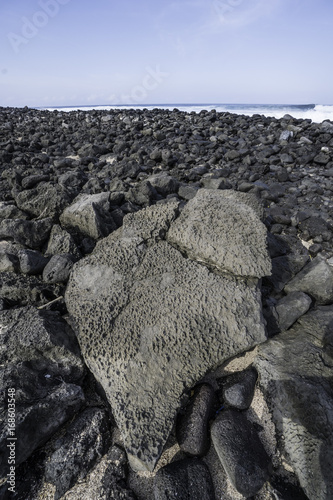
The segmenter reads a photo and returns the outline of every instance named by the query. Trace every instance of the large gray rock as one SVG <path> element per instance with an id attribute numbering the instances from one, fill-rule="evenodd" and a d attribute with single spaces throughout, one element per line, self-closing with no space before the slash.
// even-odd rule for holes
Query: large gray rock
<path id="1" fill-rule="evenodd" d="M 266 394 L 273 418 L 286 453 L 298 477 L 302 487 L 309 498 L 319 500 L 328 500 L 333 498 L 333 389 L 332 384 L 333 362 L 333 306 L 324 306 L 306 314 L 289 330 L 275 337 L 260 347 L 255 363 L 260 376 L 260 383 Z"/>
<path id="2" fill-rule="evenodd" d="M 201 379 L 205 373 L 231 357 L 266 340 L 261 308 L 261 298 L 257 280 L 240 280 L 232 276 L 215 274 L 202 265 L 187 258 L 163 239 L 169 227 L 177 224 L 178 204 L 172 202 L 158 206 L 153 206 L 124 218 L 124 226 L 97 244 L 93 254 L 74 265 L 66 291 L 66 304 L 76 326 L 83 355 L 90 369 L 104 388 L 123 436 L 131 465 L 135 469 L 153 469 L 162 451 L 171 429 L 185 389 L 191 387 Z"/>
<path id="3" fill-rule="evenodd" d="M 189 257 L 239 276 L 262 277 L 271 274 L 271 262 L 268 254 L 266 240 L 266 229 L 258 216 L 261 212 L 260 206 L 255 197 L 245 193 L 239 193 L 228 190 L 214 190 L 200 189 L 194 199 L 189 201 L 179 217 L 168 233 L 168 242 L 174 245 L 187 253 Z"/>
<path id="4" fill-rule="evenodd" d="M 75 414 L 84 402 L 84 393 L 79 385 L 84 375 L 84 365 L 79 353 L 78 345 L 73 332 L 57 312 L 39 311 L 32 307 L 27 307 L 0 312 L 1 345 L 0 353 L 0 477 L 4 477 L 8 471 L 6 440 L 9 436 L 8 427 L 7 403 L 9 391 L 14 388 L 15 409 L 16 465 L 20 464 L 30 456 L 38 446 L 43 445 L 61 425 Z"/>
<path id="5" fill-rule="evenodd" d="M 73 204 L 66 208 L 60 217 L 61 224 L 64 228 L 69 229 L 76 230 L 85 235 L 95 239 L 108 235 L 111 231 L 115 230 L 117 226 L 114 222 L 110 213 L 110 193 L 105 192 L 91 195 L 87 194 L 80 195 L 74 200 Z"/>
<path id="6" fill-rule="evenodd" d="M 45 217 L 56 217 L 63 211 L 66 206 L 70 204 L 74 196 L 62 186 L 49 183 L 42 183 L 35 188 L 22 191 L 15 196 L 15 200 L 18 207 L 32 216 L 40 218 Z"/>

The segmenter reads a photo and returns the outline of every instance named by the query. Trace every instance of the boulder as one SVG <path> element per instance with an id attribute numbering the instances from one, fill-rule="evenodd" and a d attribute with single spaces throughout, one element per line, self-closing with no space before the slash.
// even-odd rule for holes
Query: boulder
<path id="1" fill-rule="evenodd" d="M 121 430 L 131 466 L 136 470 L 152 470 L 162 451 L 180 407 L 184 390 L 192 387 L 210 370 L 229 358 L 266 340 L 264 321 L 262 315 L 260 290 L 256 279 L 243 280 L 231 275 L 213 273 L 202 264 L 185 257 L 165 240 L 176 223 L 179 231 L 178 214 L 178 203 L 171 202 L 144 209 L 137 213 L 124 216 L 124 226 L 99 242 L 91 255 L 75 264 L 72 270 L 66 293 L 67 308 L 75 323 L 82 352 L 88 366 L 105 390 L 118 426 Z M 265 242 L 260 242 L 258 237 L 256 241 L 260 249 L 265 247 Z M 261 223 L 253 212 L 252 216 L 255 224 Z M 256 263 L 248 261 L 248 266 L 254 270 Z M 258 253 L 249 251 L 255 260 Z M 209 200 L 211 191 L 204 190 Z M 235 211 L 239 203 L 234 199 Z M 211 210 L 213 216 L 215 208 L 214 203 Z M 228 240 L 234 246 L 231 235 Z M 203 194 L 203 205 L 207 205 Z M 269 258 L 265 267 L 269 268 Z"/>
<path id="2" fill-rule="evenodd" d="M 63 229 L 62 229 L 60 225 L 53 225 L 50 235 L 45 252 L 45 256 L 50 256 L 58 254 L 63 254 L 65 253 L 73 255 L 75 258 L 79 259 L 82 257 L 81 253 L 72 236 L 70 233 Z"/>
<path id="3" fill-rule="evenodd" d="M 266 229 L 258 216 L 262 209 L 255 197 L 245 193 L 239 193 L 228 190 L 223 191 L 200 189 L 194 199 L 189 201 L 179 217 L 168 233 L 168 242 L 186 253 L 190 258 L 239 276 L 262 277 L 271 274 L 271 262 L 268 254 L 266 242 Z"/>
<path id="4" fill-rule="evenodd" d="M 61 225 L 66 229 L 76 230 L 86 236 L 96 239 L 107 235 L 117 228 L 110 213 L 110 193 L 101 193 L 92 195 L 86 194 L 80 195 L 74 200 L 73 204 L 66 208 L 60 217 Z"/>
<path id="5" fill-rule="evenodd" d="M 303 316 L 292 328 L 270 340 L 259 348 L 255 364 L 260 376 L 260 384 L 265 393 L 280 440 L 290 464 L 295 471 L 302 487 L 309 498 L 319 500 L 328 500 L 333 497 L 333 478 L 332 474 L 333 456 L 333 397 L 332 380 L 333 358 L 333 306 L 321 306 Z"/>

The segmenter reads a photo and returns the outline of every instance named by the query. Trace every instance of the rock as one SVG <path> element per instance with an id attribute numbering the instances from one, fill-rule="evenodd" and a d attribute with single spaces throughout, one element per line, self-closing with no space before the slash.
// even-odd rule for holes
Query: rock
<path id="1" fill-rule="evenodd" d="M 324 153 L 321 153 L 316 156 L 315 155 L 314 162 L 315 162 L 321 165 L 326 165 L 330 160 L 330 156 Z"/>
<path id="2" fill-rule="evenodd" d="M 333 457 L 333 404 L 332 375 L 333 363 L 332 359 L 333 349 L 332 336 L 333 306 L 324 306 L 307 313 L 289 330 L 275 337 L 259 348 L 255 365 L 260 375 L 260 384 L 265 393 L 280 440 L 290 464 L 296 472 L 301 485 L 308 497 L 320 500 L 329 500 L 333 495 L 332 461 Z"/>
<path id="3" fill-rule="evenodd" d="M 231 187 L 230 183 L 224 179 L 222 178 L 204 178 L 201 183 L 204 188 L 209 189 L 222 189 L 220 190 L 226 189 L 230 189 Z"/>
<path id="4" fill-rule="evenodd" d="M 192 458 L 174 462 L 160 469 L 155 476 L 154 485 L 154 495 L 155 500 L 169 500 L 173 499 L 182 500 L 215 500 L 214 490 L 212 480 L 208 468 L 204 462 L 197 458 Z"/>
<path id="5" fill-rule="evenodd" d="M 30 189 L 34 187 L 36 185 L 41 182 L 48 182 L 50 179 L 49 175 L 43 174 L 34 174 L 36 175 L 31 175 L 23 178 L 21 184 L 24 190 L 25 189 Z"/>
<path id="6" fill-rule="evenodd" d="M 123 450 L 116 446 L 113 446 L 110 450 L 107 457 L 108 463 L 102 482 L 102 485 L 100 489 L 98 498 L 102 500 L 116 499 L 119 500 L 136 500 L 136 497 L 132 491 L 128 488 L 126 479 L 127 465 L 126 454 Z M 88 496 L 87 500 L 90 500 Z"/>
<path id="7" fill-rule="evenodd" d="M 264 282 L 268 282 L 270 286 L 274 288 L 276 292 L 281 292 L 285 286 L 296 274 L 302 270 L 309 260 L 309 256 L 306 254 L 302 255 L 292 254 L 288 254 L 288 255 L 272 258 L 272 272 L 271 276 L 264 278 Z"/>
<path id="8" fill-rule="evenodd" d="M 21 210 L 16 207 L 16 205 L 5 203 L 7 202 L 0 202 L 0 221 L 4 219 L 27 219 L 28 215 L 26 214 Z"/>
<path id="9" fill-rule="evenodd" d="M 5 445 L 8 437 L 7 409 L 8 390 L 15 389 L 15 409 L 16 465 L 20 464 L 30 456 L 37 447 L 45 443 L 58 428 L 80 408 L 84 400 L 83 390 L 77 385 L 83 379 L 84 367 L 73 332 L 57 312 L 39 311 L 31 307 L 0 311 L 0 321 L 2 336 L 2 344 L 0 352 L 0 382 L 1 392 L 0 443 L 0 477 L 4 477 L 8 470 L 7 455 L 8 450 Z"/>
<path id="10" fill-rule="evenodd" d="M 18 275 L 11 272 L 2 272 L 0 275 L 0 297 L 16 304 L 24 305 L 31 304 L 39 305 L 44 304 L 59 297 L 63 292 L 63 288 L 57 284 L 47 284 L 38 278 L 33 276 Z"/>
<path id="11" fill-rule="evenodd" d="M 205 266 L 185 257 L 163 239 L 168 229 L 177 223 L 178 203 L 170 202 L 163 205 L 150 207 L 125 217 L 123 227 L 98 243 L 92 255 L 74 264 L 66 292 L 66 304 L 78 330 L 79 340 L 83 355 L 90 369 L 103 386 L 122 434 L 132 468 L 136 470 L 152 470 L 161 453 L 181 404 L 184 389 L 193 387 L 208 370 L 234 355 L 252 347 L 266 339 L 261 309 L 261 300 L 256 280 L 239 280 L 235 277 L 211 273 Z"/>
<path id="12" fill-rule="evenodd" d="M 212 413 L 212 409 L 214 398 L 214 392 L 212 387 L 207 384 L 202 384 L 194 389 L 194 393 L 184 411 L 179 416 L 176 429 L 177 440 L 181 450 L 190 455 L 197 456 L 201 456 L 205 455 L 209 448 L 208 423 Z"/>
<path id="13" fill-rule="evenodd" d="M 257 373 L 253 368 L 227 376 L 227 377 L 218 380 L 219 385 L 221 388 L 220 395 L 221 393 L 220 399 L 223 403 L 233 408 L 240 410 L 244 410 L 249 408 L 253 398 L 257 377 Z"/>
<path id="14" fill-rule="evenodd" d="M 52 228 L 45 252 L 45 256 L 50 256 L 58 254 L 69 254 L 73 255 L 77 259 L 81 259 L 82 255 L 71 234 L 62 228 L 58 225 L 54 225 Z"/>
<path id="15" fill-rule="evenodd" d="M 41 219 L 42 220 L 31 221 L 16 219 L 18 220 L 5 219 L 0 224 L 0 238 L 11 238 L 16 242 L 34 249 L 38 249 L 47 239 L 50 233 L 53 223 L 51 218 Z"/>
<path id="16" fill-rule="evenodd" d="M 313 216 L 303 221 L 299 224 L 299 228 L 303 231 L 307 231 L 311 239 L 312 238 L 313 238 L 320 235 L 326 231 L 327 231 L 327 224 L 325 220 L 324 220 L 320 217 L 315 217 Z"/>
<path id="17" fill-rule="evenodd" d="M 154 175 L 147 178 L 147 180 L 156 191 L 163 196 L 167 196 L 169 194 L 175 193 L 178 191 L 179 183 L 176 179 L 167 174 L 163 172 L 164 173 Z"/>
<path id="18" fill-rule="evenodd" d="M 0 272 L 17 272 L 19 265 L 17 256 L 11 253 L 7 252 L 0 252 Z"/>
<path id="19" fill-rule="evenodd" d="M 189 201 L 180 216 L 170 229 L 168 235 L 168 242 L 186 252 L 190 258 L 219 268 L 239 276 L 245 276 L 262 277 L 271 273 L 271 265 L 266 246 L 266 229 L 251 206 L 256 200 L 244 193 L 240 195 L 236 192 L 213 190 L 203 190 L 199 191 L 194 199 Z"/>
<path id="20" fill-rule="evenodd" d="M 258 493 L 268 478 L 268 471 L 270 460 L 253 426 L 246 417 L 246 414 L 229 409 L 221 412 L 211 426 L 211 436 L 213 444 L 223 466 L 230 480 L 237 491 L 246 497 L 250 497 Z"/>
<path id="21" fill-rule="evenodd" d="M 197 186 L 185 185 L 181 185 L 178 190 L 178 193 L 180 197 L 186 200 L 189 200 L 195 197 L 199 188 Z"/>
<path id="22" fill-rule="evenodd" d="M 32 189 L 22 191 L 15 195 L 15 200 L 18 207 L 19 208 L 34 217 L 42 218 L 53 217 L 58 217 L 65 207 L 71 203 L 73 196 L 64 188 L 58 184 L 54 185 L 50 183 L 43 183 Z"/>
<path id="23" fill-rule="evenodd" d="M 283 130 L 285 131 L 281 132 L 279 139 L 281 141 L 290 141 L 288 140 L 294 136 L 293 132 L 289 130 Z"/>
<path id="24" fill-rule="evenodd" d="M 280 331 L 286 330 L 295 323 L 299 317 L 306 313 L 309 309 L 311 305 L 312 301 L 310 297 L 304 293 L 295 291 L 297 292 L 292 292 L 278 301 L 275 307 L 276 313 L 277 311 L 278 324 Z"/>
<path id="25" fill-rule="evenodd" d="M 105 411 L 97 408 L 86 408 L 70 425 L 67 429 L 65 435 L 56 441 L 55 450 L 52 454 L 46 465 L 45 474 L 45 479 L 56 486 L 55 500 L 60 498 L 76 483 L 78 479 L 83 479 L 94 465 L 107 451 L 111 443 L 111 437 L 109 427 L 109 420 Z"/>
<path id="26" fill-rule="evenodd" d="M 109 211 L 110 210 L 109 193 L 101 193 L 92 195 L 84 194 L 75 199 L 73 204 L 66 208 L 60 217 L 61 225 L 66 229 L 76 230 L 85 235 L 95 239 L 108 235 L 111 232 L 116 229 L 116 226 Z"/>
<path id="27" fill-rule="evenodd" d="M 21 272 L 25 274 L 35 275 L 36 274 L 42 274 L 44 268 L 49 261 L 49 259 L 43 256 L 40 252 L 34 250 L 24 249 L 18 252 L 19 263 Z"/>
<path id="28" fill-rule="evenodd" d="M 324 257 L 318 255 L 310 262 L 284 287 L 284 291 L 288 293 L 297 291 L 301 291 L 309 295 L 315 299 L 318 304 L 329 304 L 333 302 L 333 272 L 332 268 Z"/>
<path id="29" fill-rule="evenodd" d="M 45 267 L 43 273 L 43 281 L 47 283 L 54 283 L 65 282 L 67 281 L 74 262 L 73 256 L 69 254 L 61 254 L 59 255 L 55 255 L 50 259 L 48 263 Z"/>

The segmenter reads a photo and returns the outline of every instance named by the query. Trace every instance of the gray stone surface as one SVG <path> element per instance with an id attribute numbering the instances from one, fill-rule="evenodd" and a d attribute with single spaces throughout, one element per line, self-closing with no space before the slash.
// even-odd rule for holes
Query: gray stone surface
<path id="1" fill-rule="evenodd" d="M 17 438 L 16 447 L 16 465 L 18 465 L 30 456 L 38 446 L 42 445 L 67 419 L 72 417 L 84 402 L 84 394 L 79 385 L 85 372 L 84 365 L 79 353 L 79 349 L 73 332 L 58 313 L 35 310 L 34 306 L 0 312 L 0 324 L 1 336 L 0 359 L 0 476 L 4 476 L 8 468 L 6 442 L 8 437 L 7 412 L 8 389 L 15 388 L 15 434 Z"/>
<path id="2" fill-rule="evenodd" d="M 116 229 L 116 225 L 114 222 L 110 213 L 110 201 L 109 203 L 110 193 L 106 193 L 93 194 L 91 195 L 87 194 L 79 195 L 70 206 L 64 210 L 60 217 L 60 221 L 62 226 L 67 229 L 76 230 L 85 235 L 95 239 L 108 235 L 111 232 Z"/>
<path id="3" fill-rule="evenodd" d="M 48 217 L 57 217 L 63 211 L 65 207 L 71 203 L 73 196 L 68 190 L 58 184 L 54 185 L 51 183 L 43 183 L 34 188 L 25 190 L 20 192 L 15 196 L 15 200 L 18 207 L 33 217 L 43 218 Z"/>
<path id="4" fill-rule="evenodd" d="M 325 258 L 321 256 L 317 256 L 309 263 L 285 286 L 284 290 L 288 293 L 297 291 L 301 291 L 306 293 L 313 297 L 318 303 L 324 305 L 333 303 L 333 270 Z"/>
<path id="5" fill-rule="evenodd" d="M 217 392 L 221 401 L 227 405 L 240 410 L 244 410 L 249 408 L 253 398 L 257 376 L 257 372 L 252 368 L 233 374 L 218 380 L 218 383 L 221 389 Z"/>
<path id="6" fill-rule="evenodd" d="M 164 467 L 157 472 L 154 482 L 154 490 L 155 500 L 215 500 L 214 490 L 212 481 L 209 470 L 204 462 L 197 458 L 192 458 L 174 462 Z"/>
<path id="7" fill-rule="evenodd" d="M 171 226 L 167 238 L 169 242 L 187 253 L 190 258 L 232 273 L 239 276 L 251 276 L 260 278 L 271 273 L 271 262 L 268 254 L 266 242 L 266 229 L 258 216 L 259 207 L 256 211 L 253 207 L 259 206 L 256 198 L 248 194 L 225 190 L 212 190 L 200 189 L 194 199 L 190 200 L 175 223 Z"/>
<path id="8" fill-rule="evenodd" d="M 107 451 L 111 443 L 111 437 L 108 416 L 104 410 L 96 408 L 86 408 L 70 425 L 67 429 L 65 435 L 56 441 L 55 450 L 52 454 L 46 465 L 45 474 L 45 479 L 56 486 L 55 500 L 61 498 L 65 492 L 69 490 L 79 479 L 83 479 L 94 465 Z"/>
<path id="9" fill-rule="evenodd" d="M 25 274 L 30 274 L 34 275 L 37 274 L 41 274 L 47 263 L 48 263 L 49 259 L 39 252 L 35 250 L 23 249 L 18 252 L 19 263 L 21 272 Z"/>
<path id="10" fill-rule="evenodd" d="M 260 291 L 256 280 L 239 280 L 232 276 L 214 274 L 204 266 L 185 258 L 179 251 L 162 239 L 177 213 L 177 203 L 172 202 L 159 206 L 154 206 L 125 217 L 124 226 L 97 244 L 93 254 L 74 265 L 66 291 L 66 304 L 76 326 L 83 355 L 88 366 L 103 387 L 111 404 L 116 422 L 121 430 L 132 468 L 136 470 L 145 469 L 152 470 L 161 453 L 171 429 L 185 389 L 194 386 L 206 372 L 233 356 L 266 340 L 262 315 Z"/>
<path id="11" fill-rule="evenodd" d="M 284 331 L 294 324 L 300 316 L 304 315 L 309 309 L 311 305 L 312 301 L 310 297 L 305 293 L 295 291 L 297 292 L 292 292 L 278 301 L 275 308 L 277 315 L 277 320 L 280 331 Z"/>
<path id="12" fill-rule="evenodd" d="M 234 410 L 224 410 L 218 415 L 211 428 L 211 436 L 215 449 L 226 472 L 234 487 L 246 498 L 255 495 L 262 487 L 268 478 L 268 469 L 270 460 L 263 446 L 257 433 L 244 412 L 238 412 Z"/>
<path id="13" fill-rule="evenodd" d="M 66 282 L 68 279 L 71 270 L 73 266 L 73 262 L 74 260 L 72 256 L 68 254 L 53 255 L 50 260 L 44 269 L 43 274 L 43 280 L 47 283 L 51 283 Z"/>
<path id="14" fill-rule="evenodd" d="M 53 223 L 52 218 L 47 218 L 34 221 L 30 221 L 17 219 L 13 220 L 9 219 L 4 219 L 0 224 L 0 238 L 11 238 L 16 242 L 34 249 L 38 249 L 47 239 L 50 233 Z"/>
<path id="15" fill-rule="evenodd" d="M 299 479 L 301 485 L 310 499 L 327 500 L 333 498 L 333 478 L 332 474 L 333 454 L 333 389 L 332 384 L 333 362 L 333 306 L 323 306 L 306 314 L 289 330 L 273 338 L 259 348 L 255 365 L 260 375 L 260 384 L 265 392 L 280 439 L 289 460 Z"/>
<path id="16" fill-rule="evenodd" d="M 78 259 L 82 257 L 81 253 L 73 238 L 70 233 L 63 229 L 58 225 L 54 225 L 52 228 L 45 252 L 45 256 L 50 256 L 58 254 L 68 253 L 73 255 L 74 257 Z"/>

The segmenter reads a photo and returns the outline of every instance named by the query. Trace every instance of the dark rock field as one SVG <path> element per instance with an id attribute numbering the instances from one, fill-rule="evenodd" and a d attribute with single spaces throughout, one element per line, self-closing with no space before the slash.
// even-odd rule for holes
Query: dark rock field
<path id="1" fill-rule="evenodd" d="M 199 113 L 162 110 L 58 111 L 0 108 L 0 500 L 242 500 L 332 500 L 333 489 L 333 122 L 314 123 L 285 115 L 282 119 L 203 111 Z"/>

